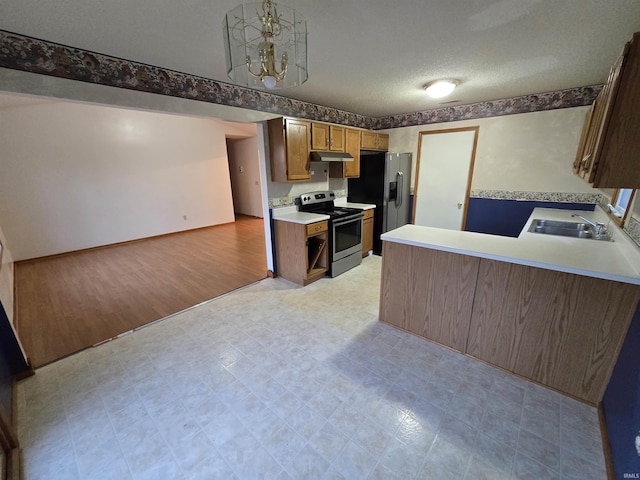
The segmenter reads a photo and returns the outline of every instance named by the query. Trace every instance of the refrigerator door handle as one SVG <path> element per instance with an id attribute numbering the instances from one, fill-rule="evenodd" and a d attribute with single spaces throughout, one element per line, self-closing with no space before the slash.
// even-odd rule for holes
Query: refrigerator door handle
<path id="1" fill-rule="evenodd" d="M 398 192 L 396 196 L 395 203 L 396 208 L 398 208 L 402 205 L 403 201 L 403 197 L 402 193 L 404 190 L 404 184 L 403 186 L 404 181 L 404 177 L 403 172 L 399 171 L 396 173 L 397 191 Z"/>

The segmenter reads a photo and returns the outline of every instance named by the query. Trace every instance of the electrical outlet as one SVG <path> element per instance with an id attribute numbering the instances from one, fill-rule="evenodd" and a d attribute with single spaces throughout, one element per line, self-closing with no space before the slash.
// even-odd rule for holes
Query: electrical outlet
<path id="1" fill-rule="evenodd" d="M 281 202 L 280 198 L 273 198 L 272 201 L 273 206 L 279 206 Z"/>

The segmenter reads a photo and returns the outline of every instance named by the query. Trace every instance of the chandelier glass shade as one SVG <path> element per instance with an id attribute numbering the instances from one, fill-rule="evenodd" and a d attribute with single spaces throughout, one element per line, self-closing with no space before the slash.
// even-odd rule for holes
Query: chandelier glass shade
<path id="1" fill-rule="evenodd" d="M 292 8 L 278 5 L 270 1 L 242 4 L 226 13 L 223 24 L 226 62 L 228 76 L 235 84 L 260 89 L 264 88 L 273 89 L 290 87 L 300 85 L 308 79 L 307 46 L 307 36 L 306 19 Z"/>

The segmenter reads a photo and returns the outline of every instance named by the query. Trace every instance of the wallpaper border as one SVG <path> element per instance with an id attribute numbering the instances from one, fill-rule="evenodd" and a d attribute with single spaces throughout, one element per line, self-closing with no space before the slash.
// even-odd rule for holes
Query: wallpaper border
<path id="1" fill-rule="evenodd" d="M 254 110 L 281 115 L 376 130 L 455 121 L 590 105 L 601 89 L 601 85 L 586 86 L 516 97 L 376 118 L 285 97 L 271 93 L 238 86 L 202 77 L 72 47 L 6 31 L 0 29 L 0 67 L 67 79 L 144 92 Z"/>
<path id="2" fill-rule="evenodd" d="M 471 198 L 481 198 L 505 200 L 530 201 L 538 201 L 562 203 L 570 203 L 601 204 L 603 196 L 599 193 L 575 193 L 553 192 L 521 191 L 495 190 L 473 190 L 469 193 Z"/>

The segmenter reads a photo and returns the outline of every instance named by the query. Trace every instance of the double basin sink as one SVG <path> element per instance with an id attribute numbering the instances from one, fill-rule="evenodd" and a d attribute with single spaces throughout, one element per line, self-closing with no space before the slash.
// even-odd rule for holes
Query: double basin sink
<path id="1" fill-rule="evenodd" d="M 568 237 L 601 240 L 609 241 L 611 238 L 608 232 L 599 234 L 596 233 L 592 225 L 587 223 L 560 221 L 541 219 L 534 219 L 528 231 L 534 233 L 553 235 Z"/>

